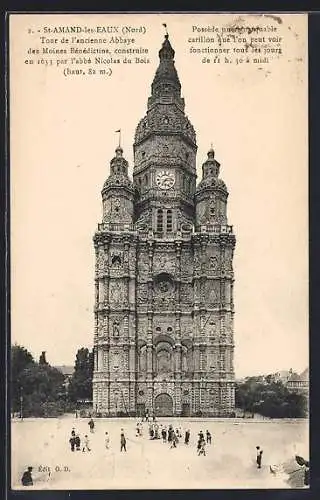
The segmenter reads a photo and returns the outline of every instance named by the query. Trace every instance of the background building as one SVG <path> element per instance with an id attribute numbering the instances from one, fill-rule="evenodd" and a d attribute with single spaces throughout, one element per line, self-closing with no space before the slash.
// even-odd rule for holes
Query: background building
<path id="1" fill-rule="evenodd" d="M 307 396 L 309 392 L 309 370 L 307 367 L 301 374 L 293 373 L 291 375 L 286 384 L 287 389 L 292 393 L 303 394 Z"/>
<path id="2" fill-rule="evenodd" d="M 219 177 L 220 166 L 211 147 L 202 168 L 202 180 L 196 185 L 196 134 L 184 110 L 185 104 L 181 94 L 181 86 L 174 63 L 174 52 L 167 35 L 159 53 L 160 62 L 153 80 L 146 113 L 137 126 L 134 143 L 134 158 L 133 181 L 128 176 L 128 164 L 119 145 L 110 164 L 110 175 L 102 188 L 103 220 L 94 236 L 96 259 L 93 402 L 95 411 L 106 415 L 155 413 L 159 415 L 230 415 L 234 409 L 234 373 L 233 362 L 234 338 L 233 270 L 232 266 L 235 238 L 227 219 L 227 187 Z"/>

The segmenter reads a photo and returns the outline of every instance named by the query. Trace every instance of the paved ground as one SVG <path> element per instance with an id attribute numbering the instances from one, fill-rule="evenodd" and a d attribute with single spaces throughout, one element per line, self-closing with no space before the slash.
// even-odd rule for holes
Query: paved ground
<path id="1" fill-rule="evenodd" d="M 201 419 L 159 419 L 159 423 L 167 426 L 170 422 L 176 427 L 191 430 L 191 441 L 189 446 L 184 445 L 182 439 L 176 450 L 171 448 L 160 440 L 149 440 L 147 424 L 144 424 L 144 433 L 142 437 L 136 437 L 136 419 L 97 419 L 94 435 L 89 433 L 88 419 L 62 418 L 60 419 L 30 419 L 12 422 L 12 489 L 21 489 L 20 478 L 27 465 L 33 465 L 34 489 L 163 489 L 268 488 L 279 488 L 302 487 L 302 473 L 292 472 L 299 468 L 294 459 L 296 453 L 308 458 L 308 430 L 306 421 L 273 421 Z M 82 436 L 89 434 L 92 452 L 88 453 L 70 451 L 69 438 L 73 426 Z M 207 429 L 213 434 L 213 444 L 207 446 L 207 456 L 198 456 L 196 450 L 197 432 Z M 257 470 L 255 462 L 255 445 L 259 445 L 264 449 L 262 470 Z M 127 453 L 120 453 L 120 428 L 124 428 L 127 439 Z M 274 475 L 270 471 L 269 465 L 285 463 L 285 470 Z M 110 432 L 110 449 L 106 450 L 104 444 L 104 431 Z"/>

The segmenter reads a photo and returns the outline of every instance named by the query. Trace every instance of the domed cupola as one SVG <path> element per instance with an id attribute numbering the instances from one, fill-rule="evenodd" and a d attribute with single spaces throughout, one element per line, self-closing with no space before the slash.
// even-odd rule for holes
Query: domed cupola
<path id="1" fill-rule="evenodd" d="M 132 223 L 133 217 L 133 203 L 135 194 L 135 190 L 133 184 L 128 175 L 128 162 L 123 156 L 123 149 L 119 146 L 115 150 L 116 156 L 110 161 L 110 174 L 103 186 L 102 192 L 103 208 L 103 222 L 111 222 L 117 224 L 125 224 Z"/>
<path id="2" fill-rule="evenodd" d="M 209 224 L 227 224 L 227 216 L 226 212 L 228 192 L 226 185 L 223 180 L 219 178 L 220 168 L 220 163 L 215 158 L 214 150 L 211 148 L 208 152 L 207 160 L 202 164 L 202 179 L 198 185 L 195 193 L 196 211 L 196 216 L 197 226 Z"/>

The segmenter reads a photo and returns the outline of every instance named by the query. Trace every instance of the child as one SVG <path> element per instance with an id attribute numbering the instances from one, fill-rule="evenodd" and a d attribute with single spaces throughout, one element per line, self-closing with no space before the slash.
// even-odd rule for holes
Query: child
<path id="1" fill-rule="evenodd" d="M 82 451 L 82 452 L 89 451 L 89 452 L 91 451 L 90 446 L 88 435 L 85 435 L 84 438 L 84 445 Z"/>
<path id="2" fill-rule="evenodd" d="M 205 448 L 206 445 L 205 440 L 202 440 L 200 444 L 200 448 L 198 452 L 199 457 L 200 455 L 204 455 L 204 456 L 206 455 Z"/>

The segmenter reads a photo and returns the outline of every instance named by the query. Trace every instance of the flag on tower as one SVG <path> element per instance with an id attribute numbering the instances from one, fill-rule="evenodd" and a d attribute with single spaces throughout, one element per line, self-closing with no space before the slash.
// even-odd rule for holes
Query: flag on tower
<path id="1" fill-rule="evenodd" d="M 117 133 L 119 133 L 119 147 L 121 147 L 121 129 L 118 130 L 114 132 Z"/>

